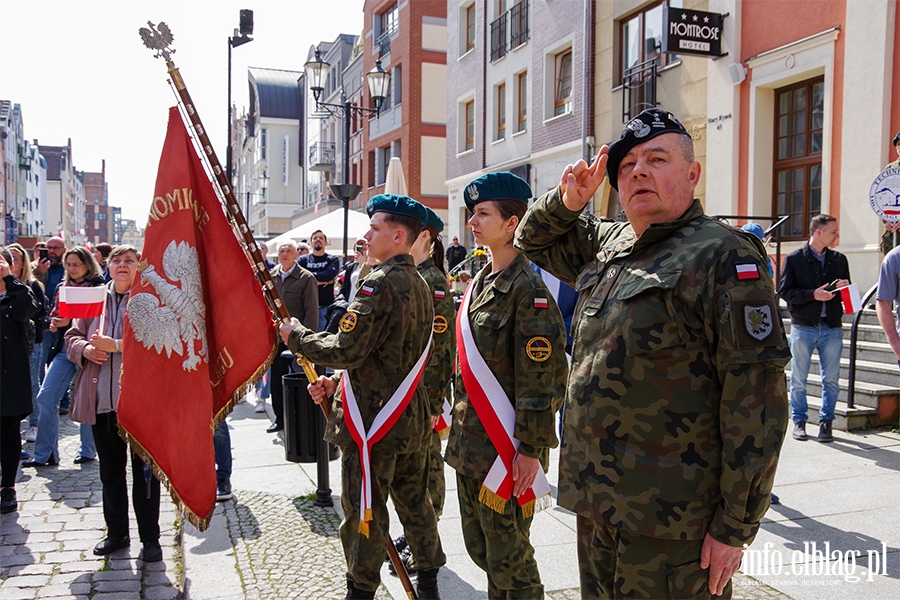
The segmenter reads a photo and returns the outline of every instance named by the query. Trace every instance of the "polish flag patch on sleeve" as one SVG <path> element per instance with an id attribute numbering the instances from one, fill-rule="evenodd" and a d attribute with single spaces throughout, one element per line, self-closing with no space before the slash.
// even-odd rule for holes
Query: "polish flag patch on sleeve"
<path id="1" fill-rule="evenodd" d="M 758 266 L 754 264 L 738 264 L 736 268 L 737 279 L 742 280 L 747 280 L 758 279 L 760 278 Z"/>
<path id="2" fill-rule="evenodd" d="M 366 285 L 365 285 L 360 288 L 358 293 L 365 296 L 372 296 L 374 289 L 373 287 Z"/>
<path id="3" fill-rule="evenodd" d="M 535 298 L 533 305 L 535 309 L 544 309 L 548 308 L 548 302 L 547 298 Z"/>
<path id="4" fill-rule="evenodd" d="M 445 294 L 444 290 L 436 289 L 434 291 L 434 298 L 442 299 L 445 298 Z"/>

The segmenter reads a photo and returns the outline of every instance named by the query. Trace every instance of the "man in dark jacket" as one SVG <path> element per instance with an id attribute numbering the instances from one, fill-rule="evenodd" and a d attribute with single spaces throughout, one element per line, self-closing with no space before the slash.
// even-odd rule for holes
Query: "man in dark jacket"
<path id="1" fill-rule="evenodd" d="M 446 250 L 446 255 L 448 263 L 448 271 L 451 271 L 466 258 L 467 253 L 465 247 L 459 244 L 458 236 L 453 236 L 451 245 Z"/>
<path id="2" fill-rule="evenodd" d="M 845 256 L 831 249 L 839 244 L 839 230 L 836 217 L 820 214 L 811 220 L 809 242 L 803 247 L 788 254 L 781 276 L 778 293 L 787 302 L 791 321 L 790 344 L 792 355 L 790 398 L 794 428 L 792 435 L 795 440 L 806 440 L 807 400 L 806 385 L 813 351 L 818 350 L 823 389 L 817 440 L 821 442 L 832 442 L 832 424 L 839 388 L 840 361 L 842 348 L 842 332 L 841 319 L 843 312 L 841 301 L 835 290 L 850 284 L 849 264 Z"/>

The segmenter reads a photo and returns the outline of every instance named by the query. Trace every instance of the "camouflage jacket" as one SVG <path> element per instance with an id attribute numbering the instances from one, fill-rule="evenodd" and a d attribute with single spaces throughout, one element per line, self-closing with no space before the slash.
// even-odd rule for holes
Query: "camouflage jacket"
<path id="1" fill-rule="evenodd" d="M 784 368 L 790 357 L 761 243 L 755 238 L 704 216 L 698 200 L 675 222 L 653 224 L 637 239 L 629 223 L 599 222 L 566 209 L 557 189 L 546 194 L 529 210 L 517 234 L 516 245 L 532 260 L 581 292 L 572 327 L 574 343 L 560 462 L 558 504 L 596 521 L 647 536 L 668 539 L 702 539 L 706 533 L 733 547 L 752 542 L 767 507 L 787 422 L 787 401 Z M 749 274 L 738 278 L 738 265 L 749 265 Z"/>
<path id="2" fill-rule="evenodd" d="M 475 286 L 468 313 L 458 318 L 470 318 L 474 340 L 485 361 L 516 408 L 515 437 L 520 441 L 519 454 L 540 459 L 546 471 L 550 447 L 556 447 L 555 415 L 563 400 L 568 367 L 565 355 L 565 329 L 559 309 L 540 277 L 531 267 L 524 256 L 520 255 L 487 286 L 483 286 L 484 277 L 490 273 L 490 263 L 482 269 L 470 285 Z M 475 478 L 485 477 L 498 455 L 468 397 L 457 365 L 455 406 L 446 454 L 446 462 L 462 475 Z M 534 350 L 535 338 L 544 338 L 549 347 L 550 355 L 542 359 Z M 536 306 L 535 299 L 546 299 L 545 307 Z"/>
<path id="3" fill-rule="evenodd" d="M 432 296 L 434 310 L 433 337 L 430 357 L 419 386 L 424 388 L 429 404 L 430 415 L 435 416 L 443 413 L 443 401 L 449 392 L 449 385 L 453 370 L 453 362 L 456 357 L 455 325 L 456 321 L 456 309 L 447 278 L 435 265 L 433 260 L 429 258 L 417 266 L 417 270 L 427 284 Z"/>
<path id="4" fill-rule="evenodd" d="M 403 254 L 389 259 L 372 270 L 362 283 L 358 292 L 341 321 L 338 333 L 313 332 L 301 325 L 292 330 L 288 345 L 291 350 L 301 352 L 315 363 L 334 368 L 347 370 L 367 430 L 383 405 L 387 402 L 413 367 L 425 348 L 432 325 L 432 303 L 427 285 L 417 273 L 411 255 Z M 401 453 L 413 452 L 420 449 L 425 432 L 430 423 L 430 416 L 424 391 L 420 386 L 401 417 L 378 444 L 381 448 Z M 344 423 L 339 385 L 326 433 L 326 439 L 340 447 L 353 443 Z"/>

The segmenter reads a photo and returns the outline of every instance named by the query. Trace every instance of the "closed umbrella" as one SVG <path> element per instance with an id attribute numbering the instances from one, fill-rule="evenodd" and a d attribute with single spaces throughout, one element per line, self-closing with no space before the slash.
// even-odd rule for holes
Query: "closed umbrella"
<path id="1" fill-rule="evenodd" d="M 399 157 L 391 157 L 387 171 L 384 192 L 386 194 L 394 194 L 408 196 L 407 186 L 405 180 L 402 164 Z"/>

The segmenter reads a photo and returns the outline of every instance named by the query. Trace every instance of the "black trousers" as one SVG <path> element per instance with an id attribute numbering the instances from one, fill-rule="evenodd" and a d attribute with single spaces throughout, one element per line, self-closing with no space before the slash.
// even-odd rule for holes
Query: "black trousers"
<path id="1" fill-rule="evenodd" d="M 22 448 L 20 433 L 20 424 L 25 415 L 0 417 L 0 469 L 2 469 L 2 477 L 0 481 L 0 487 L 14 487 Z"/>
<path id="2" fill-rule="evenodd" d="M 127 458 L 129 454 L 127 444 L 118 434 L 116 412 L 97 414 L 97 423 L 92 426 L 99 462 L 100 476 L 102 484 L 103 510 L 108 536 L 117 539 L 129 535 L 129 522 L 127 484 Z M 132 453 L 132 502 L 138 525 L 141 544 L 157 544 L 160 536 L 159 520 L 160 502 L 160 482 L 150 473 L 150 498 L 147 497 L 143 462 L 136 454 Z"/>
<path id="3" fill-rule="evenodd" d="M 270 377 L 272 404 L 275 417 L 275 424 L 284 426 L 284 394 L 282 377 L 290 372 L 290 359 L 281 358 L 279 354 L 288 349 L 283 343 L 279 342 L 278 354 L 275 358 L 271 366 Z"/>

